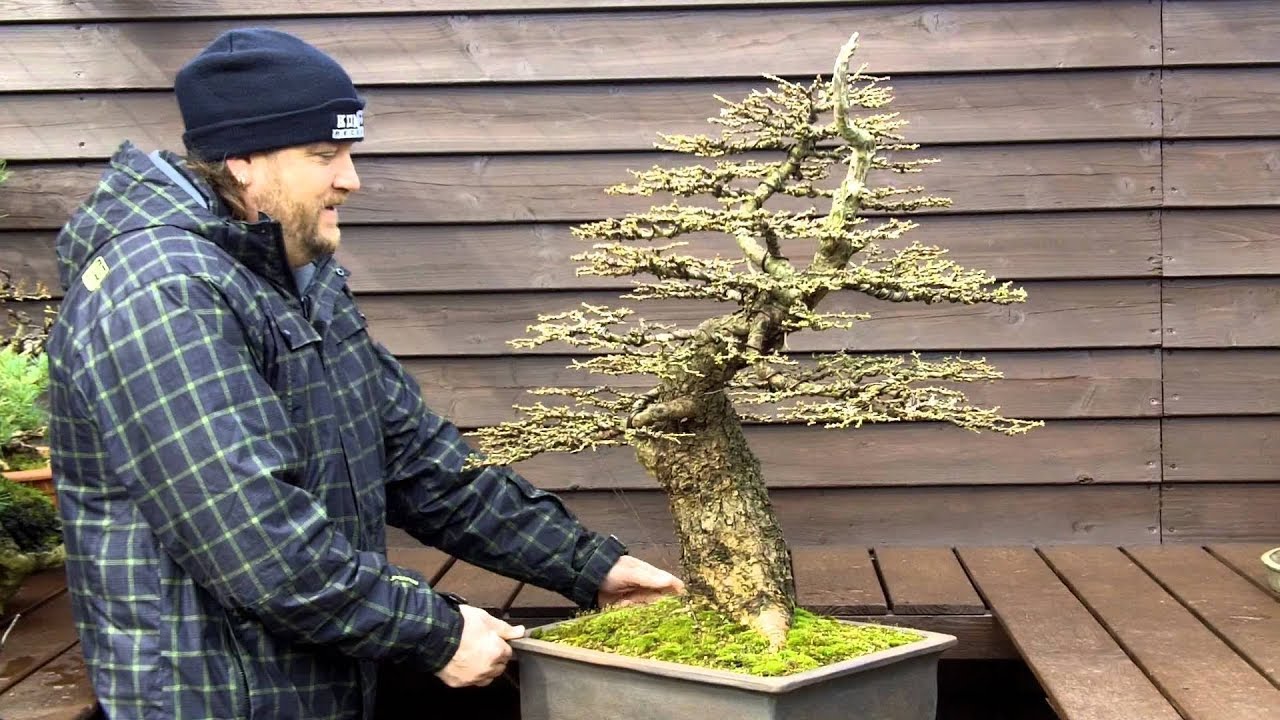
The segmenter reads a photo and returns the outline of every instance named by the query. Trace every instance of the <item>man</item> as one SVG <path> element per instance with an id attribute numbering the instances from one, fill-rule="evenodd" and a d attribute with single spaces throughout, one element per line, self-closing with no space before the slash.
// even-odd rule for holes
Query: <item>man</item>
<path id="1" fill-rule="evenodd" d="M 98 697 L 111 718 L 353 718 L 371 715 L 376 660 L 396 660 L 435 673 L 449 686 L 484 685 L 501 673 L 511 652 L 506 641 L 524 631 L 433 591 L 422 577 L 385 559 L 386 523 L 468 561 L 562 593 L 581 604 L 641 601 L 684 589 L 679 579 L 626 555 L 618 540 L 585 530 L 553 495 L 539 491 L 505 467 L 462 472 L 468 450 L 455 427 L 426 409 L 414 382 L 384 348 L 372 342 L 332 254 L 340 245 L 339 208 L 360 186 L 350 149 L 364 135 L 362 102 L 342 67 L 315 48 L 285 33 L 250 28 L 221 35 L 179 72 L 175 85 L 191 164 L 170 153 L 145 154 L 127 143 L 117 152 L 96 191 L 62 230 L 56 242 L 65 297 L 50 341 L 53 458 L 68 551 L 68 581 L 84 653 Z"/>

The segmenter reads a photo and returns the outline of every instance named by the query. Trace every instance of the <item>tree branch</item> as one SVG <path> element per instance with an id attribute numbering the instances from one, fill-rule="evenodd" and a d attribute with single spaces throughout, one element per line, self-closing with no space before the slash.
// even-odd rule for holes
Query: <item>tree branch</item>
<path id="1" fill-rule="evenodd" d="M 630 417 L 630 427 L 643 428 L 669 424 L 676 421 L 688 419 L 695 417 L 698 411 L 698 404 L 690 398 L 677 398 L 672 400 L 653 404 Z"/>
<path id="2" fill-rule="evenodd" d="M 886 259 L 874 255 L 857 267 L 833 273 L 829 276 L 833 284 L 841 288 L 865 293 L 877 298 L 894 302 L 918 301 L 928 304 L 945 301 L 966 304 L 984 303 L 1006 304 L 1025 302 L 1026 290 L 1013 288 L 1009 282 L 994 286 L 995 279 L 983 271 L 966 269 L 943 257 L 947 251 L 940 248 L 914 243 Z"/>
<path id="3" fill-rule="evenodd" d="M 836 129 L 851 150 L 845 177 L 837 190 L 817 249 L 807 272 L 814 273 L 828 272 L 845 267 L 855 250 L 845 234 L 847 223 L 857 214 L 866 179 L 876 148 L 876 138 L 863 127 L 849 119 L 850 100 L 848 66 L 859 40 L 856 32 L 841 49 L 833 74 L 833 107 Z M 806 304 L 813 308 L 826 294 L 826 290 L 820 290 L 805 298 Z"/>
<path id="4" fill-rule="evenodd" d="M 771 358 L 760 360 L 753 375 L 742 375 L 735 381 L 733 397 L 736 403 L 777 406 L 773 419 L 823 424 L 833 428 L 856 427 L 866 422 L 943 421 L 974 430 L 988 429 L 1007 434 L 1018 434 L 1043 424 L 1001 417 L 997 408 L 983 409 L 968 405 L 963 394 L 952 388 L 933 385 L 919 386 L 921 382 L 969 382 L 998 379 L 1002 375 L 983 360 L 948 358 L 935 362 L 924 361 L 914 354 L 909 359 L 891 356 L 839 356 L 820 360 L 817 366 L 804 368 L 788 363 L 781 367 Z M 823 398 L 824 402 L 815 402 L 811 398 Z"/>

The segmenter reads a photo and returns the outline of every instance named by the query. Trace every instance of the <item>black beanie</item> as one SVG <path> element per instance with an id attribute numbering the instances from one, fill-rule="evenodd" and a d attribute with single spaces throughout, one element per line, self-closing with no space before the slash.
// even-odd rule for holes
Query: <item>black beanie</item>
<path id="1" fill-rule="evenodd" d="M 364 138 L 363 116 L 364 100 L 358 96 L 350 77 L 334 59 L 293 35 L 274 30 L 253 28 L 232 30 L 222 34 L 177 73 L 174 90 L 185 126 L 183 140 L 189 153 L 202 160 L 219 161 L 229 157 L 324 141 L 358 141 Z"/>

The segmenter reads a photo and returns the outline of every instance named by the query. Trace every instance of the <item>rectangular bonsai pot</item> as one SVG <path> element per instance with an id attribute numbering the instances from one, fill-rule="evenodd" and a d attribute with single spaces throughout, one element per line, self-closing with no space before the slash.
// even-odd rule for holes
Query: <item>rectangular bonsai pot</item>
<path id="1" fill-rule="evenodd" d="M 871 720 L 935 720 L 937 704 L 937 662 L 942 652 L 957 644 L 955 636 L 913 629 L 924 638 L 911 644 L 877 652 L 810 671 L 782 677 L 762 677 L 618 655 L 526 638 L 511 641 L 520 665 L 521 720 L 845 720 L 850 717 Z"/>

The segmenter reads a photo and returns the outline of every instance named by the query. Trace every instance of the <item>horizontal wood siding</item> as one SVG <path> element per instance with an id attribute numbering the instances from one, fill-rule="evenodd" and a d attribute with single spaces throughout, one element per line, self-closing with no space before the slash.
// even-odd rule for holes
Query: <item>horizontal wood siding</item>
<path id="1" fill-rule="evenodd" d="M 1139 544 L 1159 541 L 1160 529 L 1157 487 L 1142 485 L 1109 485 L 1093 487 L 1039 486 L 852 488 L 830 490 L 781 488 L 771 493 L 781 526 L 790 541 L 798 545 L 850 544 L 914 545 L 1096 544 Z M 674 542 L 674 537 L 664 495 L 655 491 L 579 492 L 565 494 L 570 507 L 584 522 L 597 527 L 616 528 L 619 535 L 640 542 Z M 1244 496 L 1232 499 L 1239 504 L 1247 501 Z M 1275 513 L 1276 502 L 1266 504 Z M 1227 507 L 1225 502 L 1213 510 Z"/>
<path id="2" fill-rule="evenodd" d="M 1102 280 L 1090 283 L 1066 282 L 1023 283 L 1033 297 L 1019 306 L 894 304 L 849 291 L 831 294 L 824 306 L 831 311 L 872 314 L 871 319 L 857 322 L 852 329 L 813 333 L 798 332 L 788 338 L 788 349 L 799 352 L 846 350 L 871 351 L 925 349 L 965 350 L 1088 347 L 1133 347 L 1159 343 L 1159 288 L 1156 281 L 1140 280 Z M 504 293 L 365 295 L 362 305 L 374 334 L 384 340 L 392 351 L 404 355 L 488 355 L 509 353 L 508 340 L 526 335 L 526 327 L 538 313 L 573 309 L 581 303 L 621 305 L 616 292 L 586 291 L 571 294 L 536 292 L 508 295 Z M 651 321 L 694 323 L 719 309 L 711 301 L 657 300 L 645 302 L 644 316 Z M 531 350 L 528 354 L 561 354 L 569 348 L 556 342 Z"/>
<path id="3" fill-rule="evenodd" d="M 352 3 L 347 0 L 281 0 L 267 4 L 254 0 L 150 0 L 144 3 L 133 0 L 97 0 L 93 2 L 68 2 L 64 0 L 0 0 L 0 22 L 19 22 L 73 20 L 108 20 L 241 17 L 348 16 L 419 13 L 471 13 L 495 11 L 514 11 L 641 8 L 734 7 L 802 5 L 815 6 L 826 4 L 860 5 L 894 4 L 895 0 L 379 0 L 375 3 Z M 950 0 L 952 4 L 986 0 Z"/>
<path id="4" fill-rule="evenodd" d="M 1156 348 L 1141 349 L 1002 352 L 980 353 L 1005 374 L 1002 381 L 962 386 L 972 402 L 998 406 L 1011 415 L 1066 420 L 1085 418 L 1157 418 L 1161 416 L 1161 360 Z M 487 357 L 407 357 L 403 361 L 422 386 L 431 405 L 466 428 L 494 424 L 510 418 L 513 404 L 529 404 L 528 389 L 541 386 L 588 387 L 597 384 L 593 375 L 566 367 L 573 358 L 564 356 L 525 357 L 508 355 Z M 621 377 L 610 383 L 620 389 L 644 389 L 643 378 Z M 865 428 L 856 433 L 878 430 L 901 432 L 910 428 Z M 963 434 L 955 437 L 960 443 L 975 441 L 978 436 Z M 1272 395 L 1280 403 L 1280 384 Z M 818 439 L 827 440 L 828 433 L 814 433 Z M 1280 376 L 1280 362 L 1273 373 Z"/>
<path id="5" fill-rule="evenodd" d="M 807 427 L 783 425 L 747 428 L 747 437 L 774 487 L 832 487 L 950 485 L 1071 485 L 1153 483 L 1159 480 L 1159 420 L 1059 421 L 1032 437 L 1014 438 L 990 434 L 974 437 L 969 431 L 933 424 L 919 424 L 904 428 L 879 426 L 817 434 Z M 656 483 L 639 467 L 629 447 L 577 456 L 550 454 L 521 463 L 522 470 L 545 486 L 559 490 L 596 489 L 658 489 Z M 913 468 L 910 475 L 902 473 L 903 464 Z"/>
<path id="6" fill-rule="evenodd" d="M 1163 363 L 1166 412 L 1170 416 L 1207 415 L 1280 415 L 1280 352 L 1271 349 L 1216 348 L 1200 350 L 1166 350 Z"/>
<path id="7" fill-rule="evenodd" d="M 1280 31 L 1280 19 L 1272 0 L 1163 0 L 1163 31 L 1165 64 L 1169 66 L 1280 63 L 1280 47 L 1274 40 Z"/>
<path id="8" fill-rule="evenodd" d="M 365 158 L 359 166 L 362 189 L 341 207 L 344 223 L 461 223 L 587 221 L 648 208 L 672 198 L 659 194 L 649 197 L 604 194 L 604 188 L 633 179 L 628 170 L 646 170 L 665 161 L 660 153 L 558 154 L 411 156 Z M 1102 142 L 940 147 L 929 153 L 941 161 L 924 176 L 930 194 L 951 198 L 954 205 L 943 212 L 985 212 L 1154 207 L 1159 204 L 1160 182 L 1159 145 L 1153 141 Z M 13 164 L 13 177 L 6 186 L 7 216 L 0 219 L 0 230 L 56 228 L 95 185 L 103 167 L 98 162 Z M 802 212 L 813 204 L 801 198 L 779 198 L 778 208 Z M 869 182 L 891 184 L 890 171 L 872 171 Z M 689 205 L 710 204 L 691 197 Z"/>
<path id="9" fill-rule="evenodd" d="M 1171 209 L 1163 212 L 1162 230 L 1164 257 L 1164 273 L 1165 277 L 1237 276 L 1267 275 L 1280 267 L 1280 209 L 1255 208 L 1219 209 Z"/>
<path id="10" fill-rule="evenodd" d="M 1274 540 L 1280 535 L 1280 474 L 1275 468 L 1280 401 L 1274 389 L 1280 325 L 1280 154 L 1275 112 L 1280 109 L 1280 85 L 1275 80 L 1280 59 L 1280 6 L 1263 0 L 1222 2 L 1166 0 L 1163 13 L 1165 67 L 1162 72 L 1164 135 L 1162 237 L 1165 277 L 1162 281 L 1164 417 L 1162 421 L 1162 521 L 1165 540 L 1208 542 L 1238 538 Z"/>
<path id="11" fill-rule="evenodd" d="M 652 149 L 658 133 L 706 133 L 708 117 L 716 116 L 722 106 L 715 96 L 739 99 L 760 85 L 753 80 L 632 83 L 536 84 L 370 88 L 365 94 L 373 113 L 367 120 L 368 138 L 355 148 L 358 154 L 426 154 L 577 151 L 639 151 Z M 936 76 L 897 76 L 892 83 L 897 98 L 892 108 L 910 122 L 912 140 L 924 143 L 999 143 L 1080 138 L 1158 138 L 1160 130 L 1159 73 L 1151 70 Z M 124 137 L 146 146 L 181 147 L 181 120 L 171 92 L 93 91 L 49 94 L 13 93 L 0 108 L 0 156 L 12 160 L 108 157 Z M 993 111 L 1006 116 L 999 126 L 989 122 Z"/>
<path id="12" fill-rule="evenodd" d="M 1078 68 L 1159 64 L 1159 5 L 1143 0 L 1123 0 L 1084 7 L 1072 2 L 1038 2 L 957 6 L 859 6 L 686 8 L 578 13 L 362 16 L 254 21 L 300 35 L 337 57 L 360 84 L 582 81 L 612 79 L 641 80 L 829 73 L 835 52 L 854 29 L 860 32 L 877 71 L 901 73 Z M 0 48 L 0 91 L 164 88 L 170 86 L 178 67 L 219 32 L 245 23 L 223 20 L 57 24 L 18 24 L 6 29 L 6 41 Z"/>
<path id="13" fill-rule="evenodd" d="M 788 346 L 802 362 L 811 352 L 835 350 L 986 356 L 1006 379 L 964 388 L 976 402 L 1048 421 L 1047 427 L 1013 439 L 925 424 L 872 426 L 840 432 L 778 423 L 748 426 L 789 537 L 797 544 L 924 545 L 1237 540 L 1280 536 L 1273 438 L 1280 430 L 1280 261 L 1280 125 L 1280 7 L 1267 0 L 1153 0 L 906 3 L 889 0 L 386 0 L 374 3 L 161 0 L 147 3 L 0 0 L 0 157 L 9 160 L 12 177 L 0 190 L 0 266 L 58 289 L 52 235 L 89 191 L 120 141 L 180 150 L 181 121 L 170 88 L 177 68 L 222 29 L 261 24 L 297 33 L 340 58 L 368 98 L 368 139 L 356 147 L 363 189 L 342 208 L 345 264 L 374 334 L 403 359 L 430 403 L 466 430 L 509 419 L 533 386 L 594 384 L 566 366 L 579 354 L 562 345 L 517 353 L 508 345 L 541 313 L 589 302 L 614 305 L 630 279 L 578 277 L 568 256 L 586 247 L 569 233 L 574 224 L 645 208 L 664 199 L 605 195 L 603 189 L 671 158 L 653 149 L 659 133 L 711 133 L 721 97 L 740 99 L 770 73 L 801 81 L 829 72 L 839 45 L 855 30 L 870 74 L 890 74 L 907 137 L 942 162 L 911 178 L 954 205 L 922 215 L 906 239 L 949 247 L 952 258 L 1026 287 L 1028 303 L 1010 307 L 897 305 L 836 292 L 825 307 L 872 315 L 848 331 L 793 335 Z M 668 542 L 671 531 L 663 498 L 626 448 L 592 454 L 538 457 L 519 466 L 532 481 L 559 492 L 587 522 L 637 542 Z M 693 323 L 709 305 L 670 301 L 637 306 L 647 319 Z M 694 237 L 693 254 L 708 257 L 736 252 L 724 237 Z M 790 258 L 808 257 L 812 244 L 796 240 L 782 248 Z M 642 387 L 638 378 L 620 378 L 619 387 Z"/>

